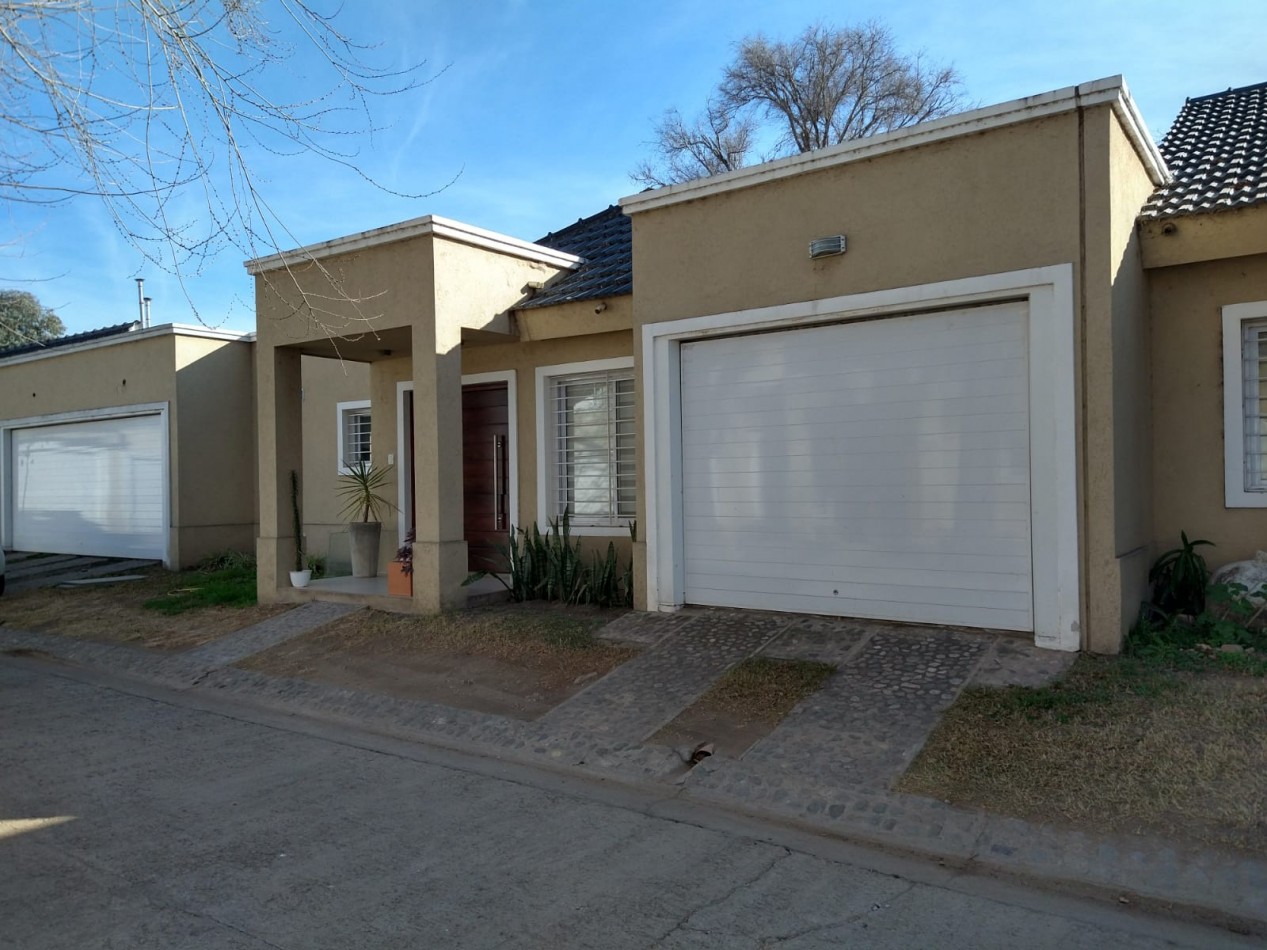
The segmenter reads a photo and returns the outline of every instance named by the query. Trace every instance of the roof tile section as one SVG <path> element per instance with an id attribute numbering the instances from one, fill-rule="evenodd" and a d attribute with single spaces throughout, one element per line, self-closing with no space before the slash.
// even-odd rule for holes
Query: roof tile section
<path id="1" fill-rule="evenodd" d="M 1267 160 L 1267 82 L 1188 100 L 1160 145 L 1160 149 L 1174 177 L 1173 181 L 1155 192 L 1140 215 L 1146 218 L 1159 218 L 1232 209 L 1267 202 L 1267 176 L 1263 173 Z"/>
<path id="2" fill-rule="evenodd" d="M 517 308 L 531 309 L 563 303 L 632 294 L 632 253 L 630 220 L 616 204 L 559 231 L 551 233 L 534 243 L 581 257 L 584 261 L 576 270 L 562 274 Z"/>
<path id="3" fill-rule="evenodd" d="M 139 328 L 139 321 L 134 321 L 37 342 L 0 349 L 0 359 L 15 356 L 46 351 L 66 346 L 98 340 L 126 333 Z"/>

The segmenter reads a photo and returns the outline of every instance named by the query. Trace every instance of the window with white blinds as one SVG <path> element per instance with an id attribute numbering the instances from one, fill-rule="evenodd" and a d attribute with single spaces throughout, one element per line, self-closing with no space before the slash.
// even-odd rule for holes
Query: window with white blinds
<path id="1" fill-rule="evenodd" d="M 1242 399 L 1244 489 L 1248 492 L 1267 492 L 1267 441 L 1263 438 L 1267 430 L 1267 337 L 1267 321 L 1248 321 L 1242 324 Z"/>
<path id="2" fill-rule="evenodd" d="M 631 368 L 550 377 L 545 388 L 547 423 L 551 449 L 548 483 L 549 517 L 557 517 L 567 510 L 574 526 L 621 526 L 634 517 L 636 484 L 634 379 Z"/>
<path id="3" fill-rule="evenodd" d="M 337 448 L 339 473 L 347 473 L 351 466 L 361 462 L 367 463 L 371 461 L 372 434 L 370 404 L 368 399 L 338 403 L 338 443 Z"/>

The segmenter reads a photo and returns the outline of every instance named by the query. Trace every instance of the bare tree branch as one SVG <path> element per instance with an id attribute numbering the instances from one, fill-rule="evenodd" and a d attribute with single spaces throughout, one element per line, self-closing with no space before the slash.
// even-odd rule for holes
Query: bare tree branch
<path id="1" fill-rule="evenodd" d="M 735 112 L 711 100 L 703 115 L 688 125 L 676 109 L 668 110 L 656 128 L 656 147 L 660 154 L 660 165 L 645 161 L 631 173 L 633 179 L 649 186 L 662 186 L 737 169 L 746 164 L 752 146 L 756 123 L 752 116 Z"/>
<path id="2" fill-rule="evenodd" d="M 43 204 L 90 195 L 103 201 L 121 236 L 151 264 L 175 275 L 182 284 L 218 253 L 230 247 L 246 257 L 258 257 L 299 243 L 264 195 L 252 166 L 261 156 L 316 155 L 397 196 L 418 198 L 372 180 L 357 164 L 358 148 L 369 146 L 378 130 L 372 101 L 416 89 L 435 77 L 423 75 L 424 62 L 400 67 L 374 63 L 374 48 L 355 42 L 315 0 L 0 0 L 0 199 Z M 297 51 L 314 52 L 326 78 L 308 86 L 314 91 L 294 101 L 278 100 L 270 91 Z"/>
<path id="3" fill-rule="evenodd" d="M 656 128 L 655 146 L 659 163 L 644 162 L 631 174 L 635 180 L 652 185 L 662 185 L 718 173 L 741 165 L 764 119 L 775 131 L 777 142 L 772 157 L 811 151 L 953 113 L 964 106 L 961 78 L 953 67 L 928 64 L 922 54 L 903 54 L 888 28 L 871 20 L 859 26 L 836 28 L 815 24 L 790 41 L 772 41 L 759 34 L 741 40 L 703 119 L 686 127 L 675 109 Z M 716 162 L 706 149 L 713 116 L 724 117 L 731 127 L 744 129 L 744 149 L 739 164 Z"/>

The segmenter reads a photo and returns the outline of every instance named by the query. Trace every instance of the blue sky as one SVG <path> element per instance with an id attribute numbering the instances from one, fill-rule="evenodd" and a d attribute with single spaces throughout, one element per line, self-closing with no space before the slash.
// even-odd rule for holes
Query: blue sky
<path id="1" fill-rule="evenodd" d="M 985 105 L 1122 73 L 1152 133 L 1159 140 L 1185 98 L 1267 80 L 1261 0 L 1204 3 L 1124 0 L 1017 0 L 1005 4 L 802 0 L 593 2 L 530 0 L 357 0 L 344 6 L 339 23 L 350 34 L 380 44 L 379 55 L 449 67 L 429 85 L 375 105 L 383 132 L 359 144 L 358 164 L 371 176 L 400 193 L 436 193 L 413 201 L 376 191 L 345 168 L 298 157 L 255 155 L 253 167 L 268 201 L 283 216 L 295 244 L 314 242 L 434 212 L 531 241 L 638 190 L 627 173 L 647 152 L 653 122 L 670 105 L 692 113 L 715 83 L 737 40 L 756 31 L 787 38 L 814 21 L 841 24 L 879 17 L 891 28 L 901 46 L 956 65 L 972 103 Z M 253 329 L 252 282 L 241 266 L 242 255 L 229 247 L 181 288 L 175 279 L 142 262 L 95 200 L 86 198 L 47 208 L 5 206 L 0 251 L 0 286 L 30 290 L 59 312 L 71 333 L 132 319 L 136 313 L 134 276 L 145 276 L 156 322 L 196 322 L 186 291 L 204 324 Z M 280 97 L 305 88 L 311 64 L 299 58 L 277 80 Z"/>

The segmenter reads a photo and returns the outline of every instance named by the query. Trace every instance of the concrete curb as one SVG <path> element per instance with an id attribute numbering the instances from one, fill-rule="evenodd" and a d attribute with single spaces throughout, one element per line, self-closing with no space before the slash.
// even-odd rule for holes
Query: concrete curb
<path id="1" fill-rule="evenodd" d="M 825 787 L 784 772 L 754 768 L 740 761 L 714 757 L 689 770 L 673 749 L 607 740 L 584 731 L 552 732 L 543 726 L 465 710 L 224 667 L 210 669 L 196 658 L 197 651 L 165 657 L 133 648 L 0 628 L 0 651 L 66 661 L 183 690 L 213 690 L 263 707 L 336 720 L 361 729 L 467 753 L 643 787 L 655 786 L 692 801 L 811 830 L 848 841 L 1004 876 L 1219 924 L 1241 933 L 1267 935 L 1267 861 L 1213 850 L 1182 848 L 1164 839 L 1118 836 L 1102 837 L 954 807 L 933 800 L 887 792 Z"/>

